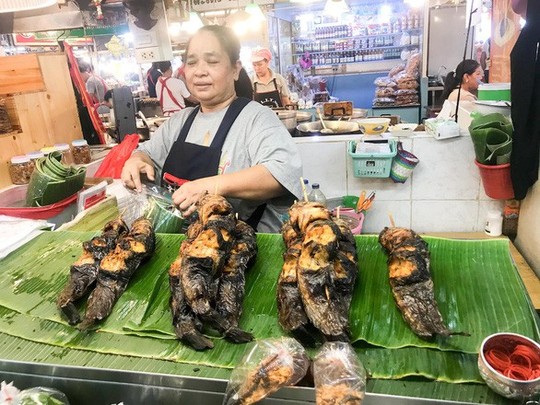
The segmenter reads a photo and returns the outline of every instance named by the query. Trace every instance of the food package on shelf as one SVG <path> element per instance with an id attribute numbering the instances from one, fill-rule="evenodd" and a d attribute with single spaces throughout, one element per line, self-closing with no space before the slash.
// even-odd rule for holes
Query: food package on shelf
<path id="1" fill-rule="evenodd" d="M 360 405 L 365 395 L 366 385 L 366 372 L 353 349 L 349 343 L 341 342 L 327 342 L 322 346 L 313 363 L 313 374 L 316 393 L 316 405 L 344 404 L 345 403 L 349 404 Z"/>
<path id="2" fill-rule="evenodd" d="M 232 373 L 225 394 L 224 405 L 249 405 L 257 402 L 284 386 L 294 385 L 302 379 L 309 369 L 310 361 L 302 345 L 296 339 L 285 337 L 280 338 L 260 340 L 250 347 Z"/>

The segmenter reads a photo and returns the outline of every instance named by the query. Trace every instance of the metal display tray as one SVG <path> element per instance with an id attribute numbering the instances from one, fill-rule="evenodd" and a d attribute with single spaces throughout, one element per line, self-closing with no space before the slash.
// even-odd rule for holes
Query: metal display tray
<path id="1" fill-rule="evenodd" d="M 100 405 L 116 404 L 122 402 L 126 405 L 150 405 L 185 404 L 222 405 L 227 382 L 227 380 L 190 377 L 175 375 L 147 373 L 96 368 L 68 366 L 7 360 L 0 360 L 0 379 L 9 382 L 14 380 L 16 386 L 21 389 L 36 386 L 43 386 L 55 388 L 65 393 L 72 405 Z M 282 389 L 259 403 L 263 405 L 295 405 L 315 403 L 315 393 L 313 388 L 303 387 L 288 387 Z M 468 402 L 448 401 L 367 393 L 362 405 L 405 405 L 472 404 Z"/>

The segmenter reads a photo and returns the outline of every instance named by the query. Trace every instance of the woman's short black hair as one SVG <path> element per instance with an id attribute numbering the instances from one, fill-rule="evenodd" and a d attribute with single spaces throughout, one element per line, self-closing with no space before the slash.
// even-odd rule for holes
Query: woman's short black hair
<path id="1" fill-rule="evenodd" d="M 167 70 L 172 69 L 172 65 L 170 61 L 159 61 L 161 62 L 157 62 L 157 69 L 162 73 L 166 72 Z"/>
<path id="2" fill-rule="evenodd" d="M 211 33 L 216 37 L 219 42 L 221 46 L 228 56 L 232 65 L 235 65 L 240 58 L 240 42 L 233 30 L 229 28 L 224 26 L 214 25 L 207 25 L 200 28 L 196 33 L 203 32 L 207 32 Z M 189 51 L 189 49 L 191 38 L 188 42 L 186 49 Z"/>
<path id="3" fill-rule="evenodd" d="M 465 59 L 457 65 L 455 72 L 451 72 L 446 76 L 444 85 L 444 89 L 440 99 L 442 103 L 446 100 L 452 91 L 460 86 L 462 82 L 464 74 L 472 75 L 477 69 L 481 65 L 475 60 L 469 59 Z"/>

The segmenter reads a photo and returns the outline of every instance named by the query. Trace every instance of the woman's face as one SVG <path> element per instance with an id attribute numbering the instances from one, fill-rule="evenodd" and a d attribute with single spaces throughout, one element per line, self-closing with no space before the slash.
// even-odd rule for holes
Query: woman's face
<path id="1" fill-rule="evenodd" d="M 259 77 L 265 75 L 269 68 L 268 67 L 269 63 L 265 58 L 264 60 L 252 63 L 255 72 Z"/>
<path id="2" fill-rule="evenodd" d="M 484 74 L 482 69 L 480 65 L 471 75 L 465 74 L 465 82 L 470 90 L 474 90 L 478 89 L 480 83 L 481 84 L 482 83 L 484 75 Z"/>
<path id="3" fill-rule="evenodd" d="M 227 101 L 235 95 L 234 82 L 238 77 L 240 66 L 239 62 L 232 63 L 226 53 L 213 33 L 203 31 L 194 35 L 190 41 L 186 59 L 185 69 L 185 73 L 187 85 L 193 96 L 199 100 L 203 108 L 210 109 Z"/>

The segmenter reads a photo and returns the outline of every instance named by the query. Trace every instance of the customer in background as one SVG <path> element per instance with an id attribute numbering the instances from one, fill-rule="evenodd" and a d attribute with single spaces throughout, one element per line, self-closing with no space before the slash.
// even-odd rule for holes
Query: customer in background
<path id="1" fill-rule="evenodd" d="M 157 96 L 156 89 L 156 85 L 159 78 L 162 74 L 158 67 L 159 62 L 153 62 L 150 68 L 147 72 L 146 76 L 146 80 L 148 89 L 149 97 L 156 98 Z"/>
<path id="2" fill-rule="evenodd" d="M 172 77 L 172 67 L 170 62 L 167 61 L 163 62 L 159 62 L 159 69 L 163 75 L 158 78 L 156 85 L 156 92 L 159 99 L 162 111 L 165 116 L 169 116 L 182 110 L 185 108 L 186 104 L 185 100 L 188 100 L 192 102 L 197 102 L 197 100 L 193 97 L 191 95 L 185 84 L 182 80 Z"/>
<path id="3" fill-rule="evenodd" d="M 450 101 L 457 101 L 459 92 L 460 101 L 473 101 L 477 100 L 477 91 L 480 83 L 482 83 L 483 77 L 483 69 L 477 61 L 470 59 L 465 59 L 457 65 L 455 72 L 451 72 L 446 76 L 444 88 L 441 98 L 441 104 L 447 99 Z"/>
<path id="4" fill-rule="evenodd" d="M 104 80 L 94 72 L 92 65 L 86 62 L 82 61 L 78 63 L 81 76 L 85 84 L 86 89 L 90 96 L 93 102 L 96 107 L 104 100 L 104 96 L 108 89 L 106 84 Z"/>
<path id="5" fill-rule="evenodd" d="M 289 95 L 289 91 L 286 80 L 279 74 L 274 72 L 269 66 L 272 56 L 270 50 L 266 48 L 256 48 L 252 54 L 252 63 L 255 73 L 252 79 L 254 92 L 253 97 L 254 100 L 264 105 L 272 108 L 279 107 L 283 107 L 290 104 Z"/>
<path id="6" fill-rule="evenodd" d="M 112 90 L 108 90 L 105 94 L 104 97 L 104 101 L 100 103 L 97 109 L 98 114 L 106 114 L 110 113 L 110 111 L 113 105 L 112 104 L 112 99 L 113 95 L 112 94 Z"/>
<path id="7" fill-rule="evenodd" d="M 189 107 L 174 115 L 162 125 L 147 142 L 142 143 L 124 166 L 121 178 L 127 187 L 141 190 L 141 173 L 146 173 L 148 178 L 162 184 L 165 173 L 190 181 L 181 185 L 173 194 L 173 200 L 186 217 L 195 211 L 195 204 L 206 192 L 220 194 L 229 200 L 240 218 L 261 232 L 279 232 L 282 216 L 294 200 L 301 198 L 302 191 L 299 179 L 302 174 L 302 166 L 299 151 L 285 127 L 271 110 L 249 99 L 236 96 L 234 83 L 240 72 L 240 42 L 231 29 L 223 26 L 208 25 L 199 29 L 188 42 L 185 73 L 188 86 L 201 105 L 194 108 Z"/>

